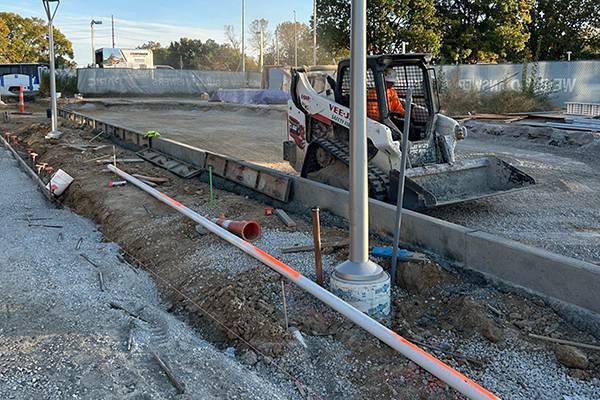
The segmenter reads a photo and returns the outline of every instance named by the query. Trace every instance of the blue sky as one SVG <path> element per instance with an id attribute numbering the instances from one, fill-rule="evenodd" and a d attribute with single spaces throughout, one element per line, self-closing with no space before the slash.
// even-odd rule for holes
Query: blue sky
<path id="1" fill-rule="evenodd" d="M 219 42 L 224 42 L 224 24 L 233 25 L 239 37 L 241 22 L 241 0 L 177 0 L 130 0 L 126 1 L 110 0 L 97 1 L 71 0 L 62 0 L 55 19 L 55 24 L 73 43 L 76 62 L 81 66 L 87 65 L 91 58 L 90 19 L 103 20 L 103 25 L 95 25 L 96 47 L 111 47 L 111 34 L 110 17 L 112 13 L 115 19 L 116 46 L 126 48 L 134 47 L 150 40 L 157 41 L 164 45 L 183 37 L 187 37 L 204 40 L 211 38 Z M 280 22 L 293 19 L 293 10 L 296 10 L 298 21 L 308 23 L 312 13 L 312 0 L 283 1 L 279 0 L 246 0 L 246 30 L 250 21 L 259 18 L 268 18 L 271 28 Z M 35 16 L 45 18 L 41 0 L 0 0 L 0 11 L 14 12 L 27 17 Z"/>

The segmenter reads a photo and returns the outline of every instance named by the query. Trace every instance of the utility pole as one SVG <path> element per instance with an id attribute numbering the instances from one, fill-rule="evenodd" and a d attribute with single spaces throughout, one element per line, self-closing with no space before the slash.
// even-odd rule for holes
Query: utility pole
<path id="1" fill-rule="evenodd" d="M 112 48 L 115 48 L 115 34 L 114 21 L 114 17 L 115 16 L 111 15 L 111 19 L 112 33 Z"/>
<path id="2" fill-rule="evenodd" d="M 317 65 L 317 0 L 313 0 L 313 65 Z"/>
<path id="3" fill-rule="evenodd" d="M 242 67 L 242 72 L 245 72 L 245 32 L 244 34 L 245 28 L 245 0 L 241 0 L 241 55 L 242 61 L 241 59 Z"/>
<path id="4" fill-rule="evenodd" d="M 279 42 L 278 34 L 279 32 L 279 26 L 277 26 L 275 30 L 275 40 L 276 58 L 276 64 L 279 65 L 280 65 L 280 61 Z"/>
<path id="5" fill-rule="evenodd" d="M 98 24 L 102 24 L 102 21 L 98 20 L 99 21 L 92 19 L 90 24 L 91 30 L 91 38 L 92 56 L 92 60 L 91 64 L 92 68 L 96 68 L 95 53 L 95 36 L 94 25 Z"/>
<path id="6" fill-rule="evenodd" d="M 293 29 L 294 39 L 294 66 L 297 67 L 298 65 L 298 48 L 297 31 L 296 12 L 297 11 L 293 10 L 294 30 Z"/>
<path id="7" fill-rule="evenodd" d="M 350 227 L 350 250 L 349 259 L 337 266 L 331 277 L 332 292 L 362 311 L 380 315 L 387 315 L 390 310 L 390 277 L 381 267 L 369 259 L 368 203 L 367 146 L 367 117 L 366 113 L 367 99 L 367 74 L 366 0 L 353 0 L 351 4 L 351 59 L 350 71 L 351 75 L 350 106 L 350 207 L 349 211 Z"/>
<path id="8" fill-rule="evenodd" d="M 53 21 L 60 3 L 60 0 L 42 0 L 48 20 L 49 57 L 50 71 L 49 78 L 50 82 L 51 106 L 51 132 L 46 135 L 46 138 L 52 139 L 62 137 L 62 132 L 58 131 L 57 112 L 57 95 L 56 90 L 55 67 L 54 40 L 53 37 Z M 57 3 L 53 12 L 51 9 L 51 3 Z"/>
<path id="9" fill-rule="evenodd" d="M 260 29 L 260 40 L 259 59 L 259 70 L 262 74 L 264 62 L 264 35 L 263 26 L 261 22 Z"/>

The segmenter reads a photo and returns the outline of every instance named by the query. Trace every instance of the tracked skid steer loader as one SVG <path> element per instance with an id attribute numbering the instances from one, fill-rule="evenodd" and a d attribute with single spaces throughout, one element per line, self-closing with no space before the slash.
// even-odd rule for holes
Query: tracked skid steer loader
<path id="1" fill-rule="evenodd" d="M 456 121 L 440 113 L 437 92 L 432 89 L 436 74 L 427 64 L 428 54 L 412 54 L 369 56 L 367 60 L 367 84 L 371 102 L 375 93 L 378 112 L 378 119 L 367 120 L 369 193 L 370 197 L 395 204 L 401 155 L 400 146 L 405 116 L 389 110 L 386 81 L 391 85 L 389 75 L 393 76 L 393 88 L 402 104 L 409 88 L 413 90 L 413 101 L 410 119 L 409 150 L 407 160 L 404 206 L 411 209 L 423 209 L 481 198 L 522 188 L 535 183 L 532 177 L 495 156 L 476 159 L 457 160 L 454 153 L 457 142 L 466 137 L 466 129 Z M 349 175 L 350 81 L 350 59 L 340 61 L 336 73 L 326 76 L 326 84 L 313 85 L 313 76 L 323 76 L 323 70 L 308 67 L 292 69 L 290 86 L 291 99 L 288 103 L 288 138 L 283 147 L 284 158 L 304 177 L 342 188 L 348 188 Z"/>

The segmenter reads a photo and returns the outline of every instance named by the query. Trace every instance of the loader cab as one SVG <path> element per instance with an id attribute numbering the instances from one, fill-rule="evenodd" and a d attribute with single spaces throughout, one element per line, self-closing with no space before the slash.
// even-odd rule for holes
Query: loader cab
<path id="1" fill-rule="evenodd" d="M 431 81 L 427 64 L 428 54 L 412 53 L 408 54 L 367 56 L 367 90 L 375 88 L 377 93 L 380 121 L 388 126 L 394 131 L 398 132 L 402 130 L 403 124 L 403 118 L 398 114 L 390 113 L 386 93 L 386 84 L 384 80 L 384 74 L 387 69 L 394 69 L 397 79 L 393 86 L 403 105 L 409 88 L 413 89 L 413 99 L 410 141 L 418 141 L 427 139 L 431 130 L 430 128 L 435 112 L 435 105 Z M 350 78 L 350 59 L 344 59 L 339 63 L 336 83 L 334 93 L 337 102 L 349 107 L 351 83 Z"/>

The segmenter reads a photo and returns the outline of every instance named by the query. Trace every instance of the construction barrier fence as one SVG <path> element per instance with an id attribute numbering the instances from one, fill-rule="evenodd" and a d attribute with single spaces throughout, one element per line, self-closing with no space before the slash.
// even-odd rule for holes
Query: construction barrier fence
<path id="1" fill-rule="evenodd" d="M 550 98 L 555 102 L 562 105 L 567 102 L 575 102 L 596 103 L 600 102 L 600 60 L 591 60 L 589 61 L 562 61 L 542 62 L 523 64 L 505 64 L 443 65 L 436 66 L 436 73 L 439 81 L 451 88 L 455 87 L 460 89 L 479 92 L 492 92 L 506 89 L 515 90 L 521 90 L 525 76 L 536 90 L 550 93 Z"/>
<path id="2" fill-rule="evenodd" d="M 195 95 L 203 93 L 210 93 L 218 89 L 261 88 L 261 75 L 257 73 L 245 72 L 185 70 L 153 69 L 97 68 L 86 68 L 77 70 L 77 86 L 79 92 L 88 95 L 105 95 L 109 94 L 132 95 L 155 95 L 184 94 Z"/>

